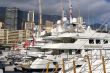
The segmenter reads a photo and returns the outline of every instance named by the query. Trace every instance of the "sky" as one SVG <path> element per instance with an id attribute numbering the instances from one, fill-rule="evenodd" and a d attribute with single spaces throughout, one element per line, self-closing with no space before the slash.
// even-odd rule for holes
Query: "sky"
<path id="1" fill-rule="evenodd" d="M 102 23 L 107 22 L 110 20 L 110 0 L 72 0 L 73 12 L 73 16 L 75 17 L 79 16 L 79 15 L 84 17 L 87 21 L 88 19 L 88 23 L 89 23 L 89 19 L 91 23 L 98 22 Z M 38 12 L 39 8 L 38 4 L 38 0 L 0 0 L 0 6 L 5 7 L 15 7 L 25 10 L 33 10 L 37 12 Z M 42 0 L 42 10 L 43 14 L 59 15 L 61 15 L 61 1 L 59 0 Z M 65 12 L 68 12 L 69 8 L 68 10 L 68 0 L 63 0 Z M 80 11 L 80 14 L 77 12 Z"/>

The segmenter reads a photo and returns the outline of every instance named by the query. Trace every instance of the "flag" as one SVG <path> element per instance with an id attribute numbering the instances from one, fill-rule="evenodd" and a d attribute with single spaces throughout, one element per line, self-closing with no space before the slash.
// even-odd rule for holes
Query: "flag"
<path id="1" fill-rule="evenodd" d="M 26 48 L 30 46 L 31 42 L 29 41 L 25 41 L 25 43 L 23 45 L 24 48 Z"/>
<path id="2" fill-rule="evenodd" d="M 34 36 L 32 36 L 33 39 L 32 42 L 33 47 L 35 44 L 35 40 Z"/>

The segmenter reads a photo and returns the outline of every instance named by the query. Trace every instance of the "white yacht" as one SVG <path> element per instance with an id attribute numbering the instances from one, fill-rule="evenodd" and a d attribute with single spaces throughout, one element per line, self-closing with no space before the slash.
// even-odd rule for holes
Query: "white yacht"
<path id="1" fill-rule="evenodd" d="M 97 53 L 97 55 L 95 54 L 90 54 L 90 55 L 94 57 L 100 54 L 95 51 L 98 50 L 98 51 L 103 50 L 109 50 L 110 40 L 110 34 L 108 33 L 97 32 L 97 31 L 91 29 L 90 26 L 86 27 L 84 27 L 83 22 L 79 22 L 79 23 L 75 21 L 74 20 L 77 20 L 78 22 L 78 18 L 73 18 L 73 22 L 74 23 L 70 24 L 65 28 L 59 25 L 56 28 L 52 29 L 52 35 L 50 36 L 46 36 L 43 38 L 41 39 L 43 40 L 50 41 L 48 42 L 39 47 L 43 50 L 47 50 L 49 49 L 52 51 L 48 54 L 42 55 L 38 58 L 31 64 L 29 68 L 23 68 L 23 70 L 35 70 L 40 72 L 44 71 L 45 73 L 46 69 L 46 66 L 49 61 L 51 61 L 51 63 L 49 67 L 49 71 L 51 72 L 55 70 L 55 65 L 52 63 L 56 62 L 60 65 L 63 63 L 61 63 L 62 59 L 64 59 L 65 65 L 65 69 L 66 73 L 71 73 L 73 72 L 73 68 L 72 61 L 77 61 L 76 64 L 77 68 L 76 68 L 78 73 L 80 73 L 78 72 L 84 73 L 88 72 L 88 66 L 87 62 L 84 57 L 89 54 L 88 53 L 89 52 Z M 92 68 L 93 73 L 94 73 L 98 72 L 102 70 L 102 65 L 100 64 L 99 63 L 100 67 L 97 67 L 100 60 L 99 58 L 97 59 L 98 58 L 94 59 L 93 57 L 93 63 L 91 62 L 93 64 L 94 68 Z M 63 66 L 59 66 L 59 73 L 63 72 L 62 71 L 61 67 Z M 106 56 L 107 64 L 109 61 L 107 57 L 109 56 Z M 107 69 L 108 71 L 109 73 L 109 69 Z M 109 55 L 108 52 L 107 55 Z M 106 66 L 109 67 L 109 65 Z M 94 50 L 95 48 L 96 50 Z M 80 24 L 81 23 L 83 24 Z M 103 52 L 104 54 L 104 51 Z"/>
<path id="2" fill-rule="evenodd" d="M 88 72 L 89 71 L 82 72 L 84 71 L 81 71 L 83 67 L 83 66 L 87 65 L 87 62 L 85 62 L 84 57 L 84 56 L 88 55 L 87 52 L 91 52 L 91 51 L 98 54 L 97 55 L 99 55 L 101 54 L 97 53 L 98 52 L 101 50 L 103 50 L 102 53 L 104 53 L 108 56 L 104 57 L 108 59 L 109 54 L 110 53 L 106 53 L 104 52 L 108 50 L 109 50 L 110 46 L 109 48 L 110 42 L 110 36 L 109 38 L 110 34 L 108 33 L 98 32 L 94 30 L 91 29 L 90 26 L 86 27 L 84 27 L 83 22 L 79 22 L 79 25 L 77 21 L 78 21 L 78 18 L 73 18 L 73 23 L 68 25 L 65 30 L 63 27 L 62 29 L 61 25 L 57 25 L 59 26 L 53 29 L 52 30 L 52 36 L 45 37 L 44 39 L 47 40 L 51 40 L 51 43 L 46 43 L 43 47 L 42 45 L 42 49 L 50 49 L 54 51 L 57 51 L 57 54 L 60 55 L 61 53 L 65 53 L 68 57 L 67 56 L 68 61 L 65 61 L 65 63 L 68 62 L 68 64 L 65 65 L 66 69 L 65 68 L 66 72 L 67 73 L 72 73 L 73 69 L 72 67 L 73 67 L 71 63 L 69 64 L 69 61 L 73 61 L 74 60 L 79 62 L 77 63 L 76 63 L 78 67 L 77 69 L 82 73 Z M 95 57 L 96 56 L 96 54 L 91 55 Z M 100 70 L 103 67 L 99 67 Z M 98 57 L 97 61 L 100 60 Z M 97 52 L 94 49 L 98 50 Z M 61 57 L 62 59 L 64 58 L 62 57 Z M 96 73 L 96 71 L 93 72 Z M 76 59 L 73 58 L 78 58 Z M 81 64 L 78 63 L 80 62 Z M 74 21 L 75 19 L 75 23 Z M 81 19 L 80 21 L 82 21 Z M 83 24 L 80 24 L 81 23 Z M 55 52 L 54 53 L 55 55 Z"/>
<path id="3" fill-rule="evenodd" d="M 39 47 L 43 50 L 51 50 L 51 53 L 47 54 L 41 55 L 27 68 L 23 67 L 23 70 L 36 70 L 40 72 L 44 71 L 45 73 L 46 69 L 46 65 L 51 61 L 51 63 L 49 67 L 49 71 L 51 71 L 51 72 L 55 70 L 55 67 L 54 62 L 60 64 L 58 65 L 62 65 L 61 64 L 62 59 L 64 59 L 65 65 L 65 69 L 66 73 L 72 73 L 73 71 L 73 67 L 72 62 L 75 61 L 76 61 L 77 71 L 81 73 L 85 73 L 88 72 L 87 62 L 84 57 L 88 55 L 88 52 L 94 52 L 90 54 L 91 58 L 93 55 L 94 57 L 100 54 L 95 51 L 98 50 L 106 50 L 110 48 L 110 34 L 108 33 L 96 32 L 98 31 L 92 30 L 90 26 L 86 27 L 88 26 L 83 25 L 84 23 L 83 19 L 82 17 L 74 18 L 70 15 L 70 19 L 68 19 L 65 17 L 62 18 L 62 20 L 58 20 L 57 23 L 56 27 L 51 30 L 51 36 L 46 36 L 41 39 L 49 42 L 44 43 L 38 43 L 34 46 L 38 47 L 39 45 L 40 44 L 44 44 Z M 99 62 L 99 58 L 97 59 L 98 58 L 94 59 L 93 60 L 93 65 L 97 64 L 95 63 L 98 62 Z M 63 66 L 59 66 L 59 73 L 63 72 L 62 71 L 62 67 Z M 97 70 L 95 71 L 96 68 L 93 68 L 94 72 L 95 73 L 99 72 Z M 99 69 L 103 68 L 101 67 L 97 68 Z M 70 7 L 71 9 L 71 4 Z M 45 32 L 44 34 L 46 34 Z M 94 50 L 95 48 L 96 50 Z M 107 59 L 109 59 L 108 57 Z M 109 67 L 108 65 L 107 67 Z M 92 61 L 91 62 L 92 64 Z"/>

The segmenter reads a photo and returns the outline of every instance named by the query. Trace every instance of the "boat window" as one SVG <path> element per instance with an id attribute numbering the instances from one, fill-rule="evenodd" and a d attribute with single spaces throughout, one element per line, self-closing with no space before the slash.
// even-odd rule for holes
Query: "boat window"
<path id="1" fill-rule="evenodd" d="M 81 50 L 75 50 L 75 54 L 81 54 Z"/>
<path id="2" fill-rule="evenodd" d="M 62 53 L 64 53 L 64 50 L 61 50 Z"/>
<path id="3" fill-rule="evenodd" d="M 78 68 L 82 66 L 83 65 L 76 65 L 76 68 Z"/>
<path id="4" fill-rule="evenodd" d="M 101 44 L 101 41 L 98 39 L 96 39 L 96 44 Z"/>
<path id="5" fill-rule="evenodd" d="M 38 52 L 38 49 L 34 48 L 30 48 L 29 51 L 34 52 Z"/>
<path id="6" fill-rule="evenodd" d="M 57 65 L 59 63 L 57 62 L 53 62 L 53 65 Z"/>
<path id="7" fill-rule="evenodd" d="M 77 24 L 72 24 L 74 28 Z"/>
<path id="8" fill-rule="evenodd" d="M 69 55 L 72 55 L 72 50 L 70 48 L 69 53 Z"/>
<path id="9" fill-rule="evenodd" d="M 93 39 L 89 39 L 89 44 L 94 44 L 94 40 Z"/>
<path id="10" fill-rule="evenodd" d="M 65 53 L 64 52 L 64 50 L 59 50 L 59 54 Z"/>
<path id="11" fill-rule="evenodd" d="M 103 43 L 106 44 L 108 43 L 108 40 L 103 40 Z"/>
<path id="12" fill-rule="evenodd" d="M 44 57 L 48 57 L 46 56 L 40 56 L 43 58 Z"/>
<path id="13" fill-rule="evenodd" d="M 62 39 L 55 41 L 59 43 L 60 43 L 64 42 L 62 43 L 74 43 L 77 39 L 65 37 L 66 38 L 60 38 Z"/>

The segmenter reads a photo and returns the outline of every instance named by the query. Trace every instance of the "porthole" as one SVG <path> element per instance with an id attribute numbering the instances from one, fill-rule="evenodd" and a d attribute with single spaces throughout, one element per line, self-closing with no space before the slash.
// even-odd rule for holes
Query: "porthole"
<path id="1" fill-rule="evenodd" d="M 98 39 L 96 39 L 96 44 L 101 44 L 101 41 Z"/>
<path id="2" fill-rule="evenodd" d="M 103 43 L 106 44 L 108 43 L 108 40 L 103 40 Z"/>

